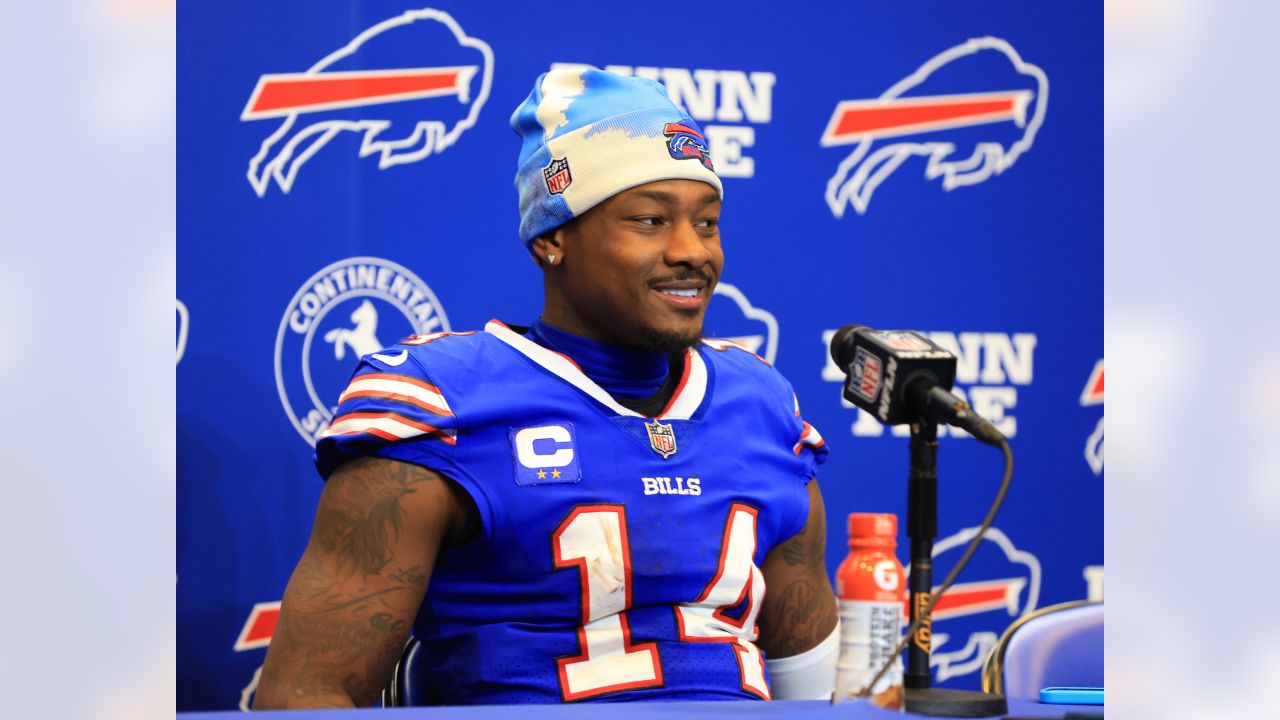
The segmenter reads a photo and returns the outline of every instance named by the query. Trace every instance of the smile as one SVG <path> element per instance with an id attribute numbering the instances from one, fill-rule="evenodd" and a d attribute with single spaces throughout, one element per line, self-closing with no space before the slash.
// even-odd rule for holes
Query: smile
<path id="1" fill-rule="evenodd" d="M 695 286 L 693 287 L 655 287 L 651 289 L 660 296 L 663 303 L 674 310 L 684 313 L 696 312 L 702 309 L 706 292 L 705 286 Z"/>

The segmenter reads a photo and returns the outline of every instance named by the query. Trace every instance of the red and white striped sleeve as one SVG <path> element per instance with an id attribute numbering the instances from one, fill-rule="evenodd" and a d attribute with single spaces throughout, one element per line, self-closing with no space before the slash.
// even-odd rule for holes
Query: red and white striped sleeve
<path id="1" fill-rule="evenodd" d="M 801 422 L 799 436 L 793 448 L 793 452 L 799 457 L 806 448 L 810 451 L 814 459 L 815 465 L 824 462 L 829 452 L 824 439 L 817 429 L 801 417 L 798 399 L 793 391 L 794 417 Z"/>
<path id="2" fill-rule="evenodd" d="M 316 466 L 324 477 L 345 460 L 361 456 L 372 455 L 421 463 L 423 455 L 437 455 L 447 462 L 458 439 L 457 417 L 441 389 L 411 357 L 397 365 L 389 366 L 368 355 L 361 361 L 347 387 L 340 395 L 337 409 L 329 425 L 318 437 L 316 447 Z"/>

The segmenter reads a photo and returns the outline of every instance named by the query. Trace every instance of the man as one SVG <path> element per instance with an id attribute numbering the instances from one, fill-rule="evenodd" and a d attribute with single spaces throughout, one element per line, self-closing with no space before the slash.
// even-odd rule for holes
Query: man
<path id="1" fill-rule="evenodd" d="M 386 683 L 411 629 L 423 645 L 433 692 L 446 704 L 615 700 L 825 697 L 831 692 L 838 641 L 835 603 L 824 562 L 825 514 L 813 469 L 827 454 L 818 433 L 802 420 L 790 385 L 760 358 L 730 343 L 701 340 L 702 319 L 724 263 L 717 226 L 723 189 L 698 127 L 655 82 L 588 69 L 547 72 L 511 119 L 523 142 L 517 176 L 523 241 L 544 272 L 545 306 L 540 319 L 527 329 L 491 322 L 483 332 L 419 335 L 362 359 L 317 450 L 317 467 L 327 479 L 310 542 L 289 583 L 257 693 L 256 708 L 370 705 Z"/>

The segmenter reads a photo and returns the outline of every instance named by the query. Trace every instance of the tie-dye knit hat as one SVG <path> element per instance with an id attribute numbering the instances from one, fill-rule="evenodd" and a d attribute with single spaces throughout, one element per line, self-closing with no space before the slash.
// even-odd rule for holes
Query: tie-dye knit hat
<path id="1" fill-rule="evenodd" d="M 654 80 L 624 76 L 585 66 L 555 68 L 539 77 L 529 97 L 515 110 L 509 123 L 523 139 L 515 182 L 518 191 L 521 219 L 519 235 L 526 245 L 536 238 L 560 226 L 621 191 L 650 182 L 673 179 L 690 179 L 708 183 L 723 197 L 723 186 L 715 173 L 705 138 L 691 117 L 671 102 L 664 87 Z"/>

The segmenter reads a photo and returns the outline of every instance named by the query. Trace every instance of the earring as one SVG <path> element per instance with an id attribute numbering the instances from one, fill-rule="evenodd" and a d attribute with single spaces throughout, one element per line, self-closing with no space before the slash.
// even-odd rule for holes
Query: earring
<path id="1" fill-rule="evenodd" d="M 556 255 L 552 254 L 548 254 L 546 259 L 549 264 L 554 265 L 556 261 Z"/>

